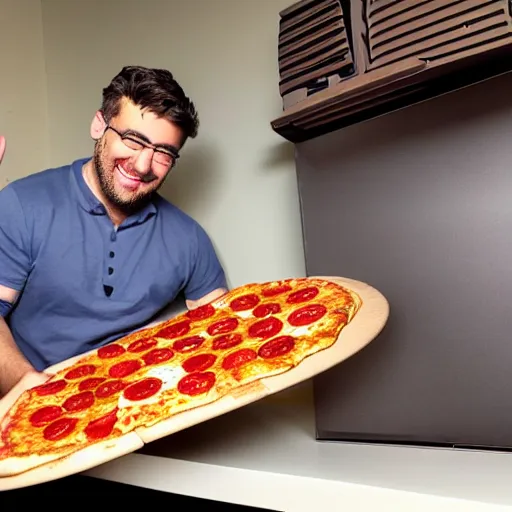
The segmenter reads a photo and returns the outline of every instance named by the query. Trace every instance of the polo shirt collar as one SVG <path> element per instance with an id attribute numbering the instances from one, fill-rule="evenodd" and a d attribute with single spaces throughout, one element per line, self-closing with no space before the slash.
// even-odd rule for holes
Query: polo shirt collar
<path id="1" fill-rule="evenodd" d="M 102 203 L 97 199 L 85 181 L 82 172 L 83 165 L 88 162 L 91 158 L 82 158 L 73 162 L 71 166 L 71 184 L 80 205 L 84 210 L 93 215 L 107 215 L 106 210 Z M 123 224 L 128 224 L 141 223 L 148 219 L 157 213 L 157 208 L 153 201 L 150 201 L 143 209 L 127 219 Z"/>

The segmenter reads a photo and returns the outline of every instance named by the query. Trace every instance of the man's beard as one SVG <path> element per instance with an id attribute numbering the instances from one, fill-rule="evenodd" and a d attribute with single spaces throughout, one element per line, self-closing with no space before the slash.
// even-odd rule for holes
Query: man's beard
<path id="1" fill-rule="evenodd" d="M 116 171 L 116 162 L 112 163 L 109 170 L 105 165 L 102 151 L 104 147 L 100 141 L 97 141 L 94 149 L 94 164 L 95 170 L 102 193 L 112 206 L 121 212 L 127 215 L 133 214 L 147 205 L 161 185 L 155 185 L 150 191 L 135 193 L 128 198 L 124 198 L 117 193 L 114 186 L 114 175 Z M 151 171 L 144 176 L 140 176 L 141 180 L 146 183 L 158 179 Z"/>

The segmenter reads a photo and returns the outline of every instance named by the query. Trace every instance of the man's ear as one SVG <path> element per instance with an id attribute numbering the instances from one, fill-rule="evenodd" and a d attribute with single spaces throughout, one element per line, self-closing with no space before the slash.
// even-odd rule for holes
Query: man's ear
<path id="1" fill-rule="evenodd" d="M 101 111 L 97 111 L 92 121 L 90 131 L 91 136 L 94 140 L 98 140 L 104 134 L 107 124 L 105 120 Z"/>

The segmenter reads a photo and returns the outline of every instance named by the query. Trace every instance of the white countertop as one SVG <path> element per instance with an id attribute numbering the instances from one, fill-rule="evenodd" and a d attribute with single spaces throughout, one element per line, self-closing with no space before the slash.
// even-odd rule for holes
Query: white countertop
<path id="1" fill-rule="evenodd" d="M 139 452 L 118 459 L 83 473 L 91 476 L 179 494 L 289 512 L 311 511 L 316 508 L 332 511 L 372 510 L 376 506 L 381 511 L 432 511 L 435 506 L 452 511 L 512 511 L 512 454 L 442 449 L 320 442 L 315 440 L 314 415 L 310 381 L 301 385 L 152 443 Z"/>

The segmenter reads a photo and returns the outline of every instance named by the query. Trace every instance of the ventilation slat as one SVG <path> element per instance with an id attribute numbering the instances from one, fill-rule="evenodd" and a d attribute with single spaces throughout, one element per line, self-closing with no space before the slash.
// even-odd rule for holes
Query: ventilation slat
<path id="1" fill-rule="evenodd" d="M 298 25 L 302 25 L 321 13 L 332 12 L 332 13 L 336 12 L 338 5 L 336 0 L 322 0 L 311 7 L 302 13 L 295 16 L 283 18 L 280 22 L 280 32 L 283 34 L 290 30 Z"/>
<path id="2" fill-rule="evenodd" d="M 495 11 L 493 12 L 481 13 L 480 16 L 472 17 L 467 16 L 460 19 L 452 19 L 446 22 L 413 33 L 406 37 L 394 40 L 373 50 L 371 54 L 374 61 L 385 59 L 392 55 L 404 53 L 408 54 L 415 53 L 420 53 L 432 47 L 435 47 L 446 40 L 446 45 L 454 39 L 477 32 L 487 28 L 489 29 L 501 24 L 506 25 L 506 20 L 502 11 Z"/>
<path id="3" fill-rule="evenodd" d="M 306 61 L 333 46 L 337 47 L 341 50 L 348 50 L 348 41 L 344 32 L 341 32 L 333 34 L 327 39 L 315 44 L 307 45 L 306 49 L 300 52 L 297 52 L 288 57 L 279 60 L 279 66 L 283 73 L 291 67 L 294 67 Z"/>
<path id="4" fill-rule="evenodd" d="M 311 21 L 302 25 L 295 29 L 284 34 L 279 34 L 279 46 L 284 46 L 301 38 L 310 31 L 320 28 L 323 25 L 331 25 L 335 21 L 339 21 L 343 24 L 341 13 L 332 14 L 328 12 L 327 14 L 323 14 L 315 18 Z"/>
<path id="5" fill-rule="evenodd" d="M 315 44 L 329 39 L 344 31 L 343 25 L 339 20 L 335 20 L 332 24 L 328 26 L 320 28 L 320 30 L 313 31 L 305 35 L 303 38 L 296 42 L 278 50 L 278 56 L 280 62 L 284 57 L 289 58 L 299 52 L 307 51 L 311 44 Z"/>
<path id="6" fill-rule="evenodd" d="M 372 56 L 377 57 L 378 53 L 382 53 L 383 48 L 389 49 L 389 46 L 413 43 L 415 40 L 424 38 L 446 30 L 456 28 L 460 25 L 466 24 L 470 25 L 473 21 L 493 15 L 501 16 L 506 20 L 504 9 L 493 2 L 481 2 L 480 6 L 462 9 L 458 5 L 440 13 L 429 14 L 413 24 L 407 24 L 397 28 L 389 32 L 383 32 L 376 36 L 374 34 L 371 39 L 371 50 Z"/>
<path id="7" fill-rule="evenodd" d="M 461 28 L 446 34 L 428 39 L 427 44 L 423 42 L 405 47 L 398 51 L 389 54 L 375 60 L 374 65 L 382 66 L 408 57 L 415 56 L 428 59 L 430 54 L 434 59 L 436 54 L 442 54 L 457 48 L 461 51 L 465 48 L 479 42 L 484 42 L 493 38 L 497 30 L 501 33 L 505 33 L 509 32 L 509 27 L 502 22 L 503 26 L 499 27 L 499 22 L 494 18 L 490 18 L 473 24 L 470 29 Z"/>

